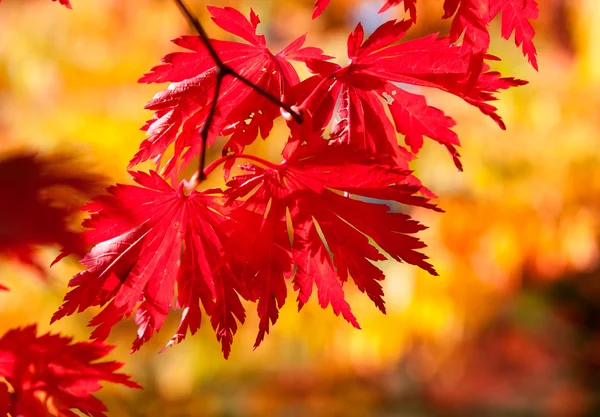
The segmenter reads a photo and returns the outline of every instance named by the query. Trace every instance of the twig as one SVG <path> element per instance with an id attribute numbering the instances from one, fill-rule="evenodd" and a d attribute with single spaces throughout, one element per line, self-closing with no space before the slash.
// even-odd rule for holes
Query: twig
<path id="1" fill-rule="evenodd" d="M 210 109 L 200 133 L 201 134 L 202 146 L 198 172 L 199 176 L 198 180 L 201 181 L 206 178 L 204 174 L 204 168 L 206 156 L 206 150 L 209 131 L 216 112 L 217 102 L 221 87 L 223 77 L 220 73 L 219 67 L 216 68 L 217 75 L 214 94 Z"/>
<path id="2" fill-rule="evenodd" d="M 232 76 L 287 112 L 297 123 L 302 123 L 303 119 L 300 113 L 290 106 L 284 103 L 277 97 L 243 76 L 232 69 L 222 61 L 201 24 L 197 18 L 191 13 L 182 0 L 174 0 L 189 22 L 199 35 L 208 52 L 215 63 L 216 69 L 216 78 L 215 91 L 212 104 L 201 131 L 202 147 L 198 170 L 197 181 L 201 181 L 205 179 L 204 169 L 206 154 L 206 146 L 209 132 L 216 112 L 218 96 L 219 96 L 222 80 L 227 76 Z M 279 76 L 284 77 L 281 71 Z"/>

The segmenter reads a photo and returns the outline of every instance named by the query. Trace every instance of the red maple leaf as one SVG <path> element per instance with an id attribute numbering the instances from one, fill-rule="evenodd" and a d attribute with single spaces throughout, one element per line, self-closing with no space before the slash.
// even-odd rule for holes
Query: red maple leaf
<path id="1" fill-rule="evenodd" d="M 403 2 L 405 11 L 409 12 L 412 23 L 416 23 L 416 0 L 387 0 L 379 10 L 378 13 L 382 13 L 386 11 L 390 8 L 399 4 Z"/>
<path id="2" fill-rule="evenodd" d="M 117 185 L 85 207 L 93 215 L 83 224 L 91 229 L 82 238 L 94 247 L 82 261 L 87 268 L 70 281 L 71 290 L 52 320 L 98 305 L 103 310 L 90 321 L 95 339 L 104 340 L 116 323 L 134 313 L 138 331 L 131 351 L 137 350 L 161 328 L 171 309 L 182 309 L 181 323 L 169 346 L 200 329 L 203 308 L 228 358 L 233 337 L 246 315 L 240 299 L 257 302 L 260 329 L 254 346 L 260 345 L 287 299 L 286 279 L 292 279 L 300 309 L 310 298 L 315 287 L 319 304 L 359 327 L 342 288 L 350 279 L 385 313 L 380 269 L 373 263 L 389 257 L 437 273 L 419 250 L 426 246 L 414 235 L 425 228 L 402 211 L 406 205 L 437 209 L 427 198 L 432 194 L 410 173 L 409 162 L 417 156 L 426 135 L 446 147 L 459 170 L 458 137 L 452 130 L 454 120 L 430 105 L 411 86 L 435 88 L 458 96 L 505 127 L 492 102 L 497 91 L 525 83 L 491 71 L 486 61 L 496 59 L 467 39 L 462 47 L 453 43 L 458 38 L 433 35 L 407 41 L 402 40 L 416 18 L 414 0 L 403 2 L 411 14 L 411 21 L 390 21 L 380 26 L 367 40 L 360 23 L 348 39 L 349 64 L 345 68 L 330 62 L 319 48 L 303 48 L 303 36 L 275 55 L 267 49 L 264 37 L 255 32 L 260 19 L 251 11 L 249 19 L 234 9 L 208 7 L 214 21 L 223 29 L 247 42 L 211 41 L 218 56 L 198 36 L 179 37 L 174 43 L 191 51 L 170 54 L 139 81 L 173 83 L 147 105 L 156 117 L 145 125 L 148 135 L 130 165 L 154 158 L 158 166 L 171 145 L 174 153 L 162 171 L 172 179 L 202 150 L 202 133 L 209 123 L 208 147 L 218 135 L 231 135 L 222 157 L 194 176 L 198 179 L 172 187 L 156 171 L 131 173 L 138 185 Z M 297 118 L 288 120 L 291 133 L 279 165 L 240 152 L 260 134 L 265 139 L 281 111 L 256 90 L 268 91 L 288 103 L 299 103 L 295 110 L 278 102 Z M 241 165 L 245 173 L 228 181 L 228 190 L 189 191 L 223 162 L 227 177 L 233 160 L 248 158 L 262 165 Z M 453 12 L 466 31 L 469 27 L 460 12 L 467 2 L 446 1 L 447 13 Z M 304 62 L 315 75 L 301 82 L 289 60 Z M 482 8 L 478 23 L 486 31 L 492 12 Z M 403 134 L 407 148 L 398 144 L 397 133 Z M 331 123 L 331 131 L 326 141 L 322 135 Z M 519 27 L 514 18 L 509 26 Z"/>
<path id="3" fill-rule="evenodd" d="M 444 0 L 444 18 L 446 19 L 454 17 L 449 35 L 452 42 L 457 42 L 464 33 L 463 45 L 468 52 L 474 53 L 485 54 L 490 46 L 490 37 L 487 27 L 496 16 L 502 13 L 502 36 L 508 40 L 514 32 L 516 46 L 522 46 L 523 52 L 533 67 L 538 70 L 536 51 L 533 41 L 535 32 L 530 22 L 538 18 L 539 12 L 536 0 Z M 411 20 L 416 24 L 416 0 L 387 0 L 378 12 L 381 13 L 393 6 L 403 3 L 405 10 L 409 12 Z M 316 0 L 314 4 L 313 19 L 320 15 L 329 4 L 330 0 Z"/>
<path id="4" fill-rule="evenodd" d="M 416 23 L 416 0 L 386 0 L 386 1 L 379 10 L 378 13 L 382 13 L 386 11 L 390 8 L 397 5 L 403 1 L 405 10 L 409 12 L 412 21 Z M 331 0 L 315 0 L 313 7 L 314 9 L 312 17 L 314 19 L 318 17 L 327 7 Z"/>
<path id="5" fill-rule="evenodd" d="M 310 114 L 312 125 L 306 129 L 321 130 L 333 119 L 331 137 L 341 142 L 349 143 L 359 150 L 365 150 L 373 154 L 390 155 L 398 166 L 407 168 L 407 162 L 413 158 L 406 150 L 397 143 L 396 132 L 403 134 L 412 154 L 416 155 L 422 146 L 424 136 L 430 137 L 446 147 L 452 156 L 457 167 L 462 169 L 456 149 L 460 140 L 451 129 L 456 123 L 439 109 L 428 106 L 424 96 L 408 91 L 408 84 L 436 88 L 456 95 L 491 117 L 504 129 L 504 124 L 489 101 L 494 100 L 493 93 L 501 89 L 524 84 L 523 82 L 509 78 L 500 78 L 498 73 L 489 71 L 481 56 L 474 56 L 466 60 L 461 48 L 451 44 L 448 38 L 438 38 L 435 34 L 398 44 L 411 25 L 410 21 L 392 21 L 382 24 L 366 41 L 361 23 L 348 38 L 348 55 L 351 63 L 345 67 L 325 61 L 307 60 L 307 66 L 318 75 L 302 84 L 296 89 L 305 91 L 299 95 L 307 97 L 298 108 Z M 385 111 L 386 106 L 391 114 L 393 125 Z"/>
<path id="6" fill-rule="evenodd" d="M 466 48 L 477 53 L 486 53 L 490 44 L 490 37 L 487 27 L 495 17 L 502 13 L 502 36 L 508 40 L 515 32 L 515 44 L 522 47 L 523 53 L 528 59 L 532 66 L 537 70 L 536 50 L 533 41 L 535 33 L 530 21 L 538 18 L 539 12 L 536 0 L 444 0 L 444 18 L 450 18 L 454 16 L 450 32 L 450 37 L 453 42 L 458 40 L 464 32 L 464 39 L 463 43 Z"/>
<path id="7" fill-rule="evenodd" d="M 200 326 L 201 318 L 200 302 L 210 320 L 227 358 L 237 326 L 236 319 L 244 323 L 245 313 L 238 296 L 244 293 L 240 282 L 227 266 L 216 268 L 220 261 L 224 234 L 219 227 L 226 219 L 215 210 L 223 210 L 219 204 L 219 197 L 210 195 L 211 191 L 184 193 L 184 184 L 175 190 L 155 172 L 148 174 L 134 171 L 133 178 L 141 187 L 130 185 L 119 185 L 108 188 L 110 195 L 100 197 L 83 208 L 94 213 L 83 225 L 93 229 L 84 233 L 85 239 L 89 244 L 96 245 L 81 262 L 89 268 L 72 278 L 68 286 L 76 287 L 65 296 L 65 302 L 53 316 L 52 321 L 94 305 L 106 306 L 89 324 L 97 327 L 92 334 L 93 339 L 105 340 L 113 325 L 133 312 L 138 304 L 135 320 L 139 330 L 131 350 L 136 350 L 153 335 L 154 330 L 160 329 L 171 308 L 183 309 L 180 326 L 170 343 L 182 341 L 188 331 L 194 334 Z M 178 288 L 177 303 L 173 302 L 176 284 Z"/>
<path id="8" fill-rule="evenodd" d="M 344 297 L 342 286 L 351 276 L 359 290 L 366 293 L 380 310 L 385 312 L 382 289 L 379 282 L 384 279 L 383 273 L 372 262 L 387 259 L 369 240 L 369 238 L 393 259 L 410 263 L 436 274 L 433 268 L 417 250 L 426 246 L 412 234 L 425 228 L 405 214 L 389 210 L 391 202 L 435 208 L 425 198 L 414 196 L 420 188 L 406 184 L 410 173 L 381 163 L 342 144 L 328 143 L 320 138 L 313 138 L 308 142 L 291 140 L 285 151 L 286 163 L 266 169 L 253 165 L 241 166 L 248 174 L 235 177 L 228 184 L 227 196 L 235 201 L 242 197 L 248 197 L 229 215 L 235 222 L 235 229 L 229 240 L 229 251 L 236 273 L 244 280 L 253 299 L 258 300 L 259 330 L 255 346 L 260 344 L 271 323 L 275 323 L 286 298 L 285 278 L 293 275 L 294 290 L 298 291 L 298 303 L 299 309 L 308 301 L 315 284 L 319 303 L 324 309 L 330 304 L 336 316 L 340 314 L 358 329 L 358 323 Z M 286 225 L 286 211 L 291 221 L 291 244 Z"/>
<path id="9" fill-rule="evenodd" d="M 384 274 L 369 261 L 386 259 L 368 240 L 367 236 L 394 259 L 417 265 L 435 274 L 433 268 L 417 250 L 425 246 L 413 234 L 425 228 L 404 214 L 390 211 L 388 205 L 367 203 L 359 198 L 387 200 L 433 208 L 425 198 L 415 196 L 419 188 L 406 183 L 411 173 L 374 161 L 343 144 L 333 146 L 320 139 L 305 147 L 293 139 L 286 149 L 286 164 L 267 170 L 252 166 L 244 168 L 251 174 L 236 177 L 228 183 L 228 207 L 223 206 L 223 197 L 210 194 L 216 191 L 184 193 L 184 182 L 175 190 L 156 174 L 132 173 L 139 186 L 118 185 L 109 189 L 110 195 L 98 198 L 85 208 L 94 213 L 84 224 L 94 230 L 86 232 L 85 241 L 96 245 L 82 261 L 88 268 L 73 278 L 69 285 L 74 287 L 52 321 L 95 305 L 106 306 L 89 324 L 97 327 L 91 335 L 96 339 L 105 340 L 113 325 L 136 310 L 137 336 L 132 347 L 135 351 L 160 328 L 171 308 L 183 309 L 181 325 L 169 344 L 180 342 L 189 330 L 193 334 L 199 328 L 201 320 L 200 303 L 209 317 L 227 358 L 238 321 L 243 323 L 246 315 L 238 297 L 258 302 L 259 326 L 258 345 L 275 321 L 286 297 L 285 277 L 295 268 L 293 279 L 300 307 L 307 302 L 316 283 L 320 306 L 330 306 L 354 325 L 359 326 L 343 296 L 342 285 L 349 277 L 384 311 L 380 282 Z M 286 210 L 290 210 L 294 244 L 290 245 L 286 223 Z M 173 303 L 175 283 L 178 287 L 177 304 Z M 246 196 L 243 202 L 235 200 Z"/>
<path id="10" fill-rule="evenodd" d="M 69 227 L 70 220 L 76 212 L 82 200 L 86 200 L 99 191 L 103 178 L 86 172 L 73 156 L 66 154 L 58 154 L 41 156 L 33 153 L 21 153 L 5 157 L 0 163 L 0 244 L 0 255 L 9 256 L 33 267 L 44 276 L 46 270 L 35 258 L 36 246 L 59 244 L 71 252 L 84 253 L 77 235 Z"/>
<path id="11" fill-rule="evenodd" d="M 11 398 L 11 394 L 8 387 L 5 383 L 0 383 L 0 417 L 7 417 L 10 411 L 12 401 Z"/>
<path id="12" fill-rule="evenodd" d="M 154 158 L 158 165 L 168 146 L 174 143 L 174 155 L 163 169 L 166 176 L 178 172 L 178 163 L 186 164 L 201 152 L 200 131 L 210 110 L 210 101 L 213 97 L 217 76 L 215 63 L 199 36 L 183 36 L 172 41 L 177 45 L 194 52 L 180 52 L 169 54 L 162 59 L 163 64 L 155 67 L 138 81 L 147 83 L 172 82 L 168 90 L 158 93 L 145 107 L 154 111 L 154 120 L 150 120 L 143 128 L 149 137 L 141 143 L 140 149 L 130 163 L 130 167 L 146 160 Z M 228 7 L 222 8 L 207 6 L 213 21 L 224 30 L 243 39 L 249 43 L 210 40 L 222 61 L 233 70 L 275 96 L 285 98 L 286 90 L 300 81 L 289 60 L 304 61 L 308 59 L 328 59 L 319 48 L 302 47 L 306 36 L 298 38 L 275 55 L 267 48 L 264 36 L 256 33 L 259 17 L 251 11 L 249 21 L 239 11 Z M 212 144 L 217 135 L 232 135 L 224 149 L 239 152 L 260 134 L 263 139 L 267 137 L 273 125 L 273 120 L 279 116 L 279 108 L 254 90 L 233 77 L 224 78 L 217 104 L 217 112 L 209 133 L 208 146 Z"/>
<path id="13" fill-rule="evenodd" d="M 105 417 L 106 406 L 91 394 L 101 389 L 99 381 L 107 381 L 124 385 L 133 388 L 142 388 L 125 374 L 115 373 L 123 364 L 116 362 L 96 362 L 109 354 L 113 347 L 97 342 L 85 342 L 73 343 L 71 338 L 48 334 L 37 337 L 35 325 L 24 328 L 9 330 L 0 340 L 0 376 L 6 382 L 0 382 L 0 416 L 6 416 L 9 412 L 11 416 L 34 417 L 50 416 L 59 417 L 72 417 L 76 415 L 72 410 L 76 410 L 94 417 Z"/>
<path id="14" fill-rule="evenodd" d="M 65 6 L 70 9 L 72 8 L 71 3 L 70 5 L 70 0 L 58 0 L 60 4 Z M 51 1 L 55 1 L 57 0 L 53 0 Z"/>
<path id="15" fill-rule="evenodd" d="M 539 10 L 536 0 L 504 0 L 500 1 L 490 1 L 490 15 L 492 19 L 500 13 L 502 13 L 502 36 L 508 40 L 514 32 L 515 44 L 522 47 L 523 53 L 528 59 L 531 64 L 537 71 L 538 67 L 536 55 L 536 49 L 533 43 L 535 32 L 530 22 L 539 17 Z"/>

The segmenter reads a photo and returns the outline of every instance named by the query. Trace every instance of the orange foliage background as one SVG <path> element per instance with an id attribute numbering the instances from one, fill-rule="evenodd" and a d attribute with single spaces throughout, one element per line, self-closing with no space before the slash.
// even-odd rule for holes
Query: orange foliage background
<path id="1" fill-rule="evenodd" d="M 125 416 L 551 416 L 600 415 L 600 58 L 596 43 L 600 36 L 600 3 L 595 0 L 540 0 L 541 19 L 535 23 L 541 72 L 532 70 L 512 43 L 500 39 L 498 24 L 494 24 L 492 53 L 504 59 L 496 67 L 506 75 L 527 79 L 531 84 L 502 94 L 497 106 L 509 129 L 503 131 L 468 105 L 437 92 L 427 92 L 430 102 L 457 119 L 465 172 L 459 174 L 442 148 L 428 144 L 414 167 L 422 181 L 437 194 L 444 214 L 416 211 L 412 215 L 431 227 L 422 235 L 440 277 L 432 277 L 412 267 L 384 261 L 387 316 L 381 315 L 362 294 L 350 292 L 348 298 L 364 330 L 359 331 L 311 302 L 299 315 L 291 297 L 278 323 L 258 350 L 252 351 L 257 321 L 253 314 L 237 335 L 230 360 L 224 361 L 210 329 L 161 354 L 156 354 L 174 329 L 168 328 L 132 357 L 127 352 L 135 327 L 131 322 L 118 325 L 108 342 L 118 346 L 113 356 L 126 364 L 125 371 L 147 388 L 142 393 L 108 386 L 100 394 L 114 417 Z M 175 48 L 168 41 L 190 31 L 171 0 L 74 0 L 72 12 L 46 0 L 5 0 L 0 7 L 0 156 L 23 149 L 45 152 L 68 150 L 95 171 L 121 182 L 129 180 L 125 167 L 144 136 L 138 129 L 151 114 L 142 107 L 160 87 L 136 84 L 136 79 Z M 320 20 L 310 21 L 311 0 L 210 2 L 234 6 L 246 13 L 252 6 L 262 19 L 262 29 L 274 49 L 308 31 L 308 44 L 319 45 L 328 54 L 344 57 L 347 34 L 359 18 L 370 29 L 390 18 L 402 16 L 400 6 L 378 17 L 379 1 L 335 0 Z M 36 321 L 43 332 L 66 291 L 66 281 L 80 269 L 75 261 L 62 262 L 50 270 L 48 282 L 38 279 L 36 272 L 6 259 L 0 261 L 0 281 L 12 291 L 0 294 L 0 332 Z M 442 0 L 421 0 L 418 23 L 411 36 L 447 30 L 448 22 L 440 21 Z M 90 332 L 85 326 L 91 314 L 81 314 L 52 325 L 52 329 L 84 340 Z M 282 124 L 267 142 L 258 141 L 252 149 L 275 159 L 281 150 Z M 208 20 L 201 1 L 188 0 L 214 38 L 226 36 Z M 58 248 L 40 248 L 40 256 L 46 265 L 58 254 Z M 213 175 L 212 185 L 220 185 L 219 175 Z"/>

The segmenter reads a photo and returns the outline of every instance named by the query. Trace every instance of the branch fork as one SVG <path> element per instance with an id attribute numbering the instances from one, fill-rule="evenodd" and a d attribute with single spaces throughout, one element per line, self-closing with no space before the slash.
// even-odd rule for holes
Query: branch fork
<path id="1" fill-rule="evenodd" d="M 235 71 L 222 61 L 212 44 L 206 32 L 198 19 L 189 10 L 182 0 L 174 0 L 191 25 L 197 33 L 208 51 L 216 66 L 216 81 L 214 93 L 210 109 L 200 133 L 202 144 L 201 152 L 198 169 L 194 175 L 188 182 L 188 187 L 195 187 L 206 178 L 208 174 L 214 167 L 209 172 L 205 172 L 206 154 L 206 145 L 210 129 L 212 126 L 217 107 L 217 104 L 223 79 L 228 76 L 232 76 L 258 93 L 273 103 L 280 107 L 282 116 L 288 121 L 293 120 L 301 124 L 303 120 L 301 113 L 297 107 L 288 105 L 274 95 L 264 89 Z M 226 160 L 221 157 L 218 161 L 221 163 Z"/>

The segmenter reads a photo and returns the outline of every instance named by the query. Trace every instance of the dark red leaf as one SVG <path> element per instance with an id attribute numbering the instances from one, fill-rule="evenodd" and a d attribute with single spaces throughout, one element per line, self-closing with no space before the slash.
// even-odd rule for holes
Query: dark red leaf
<path id="1" fill-rule="evenodd" d="M 72 252 L 81 254 L 85 253 L 76 234 L 70 228 L 69 221 L 78 210 L 81 203 L 99 191 L 104 178 L 86 171 L 82 163 L 77 161 L 73 156 L 66 154 L 37 155 L 33 153 L 22 153 L 5 157 L 0 163 L 0 249 L 0 255 L 12 257 L 36 269 L 43 276 L 47 269 L 36 260 L 35 254 L 37 246 L 58 244 Z"/>
<path id="2" fill-rule="evenodd" d="M 30 326 L 25 328 L 9 330 L 0 340 L 0 377 L 4 378 L 12 389 L 10 394 L 7 384 L 0 383 L 0 416 L 4 416 L 8 413 L 13 416 L 36 417 L 50 415 L 58 417 L 74 417 L 73 409 L 94 417 L 104 417 L 106 409 L 102 402 L 91 394 L 101 389 L 100 380 L 121 384 L 133 388 L 142 388 L 127 375 L 115 372 L 123 365 L 117 361 L 97 362 L 109 354 L 113 347 L 99 342 L 85 342 L 73 343 L 71 338 L 48 334 L 36 337 L 36 326 Z"/>

